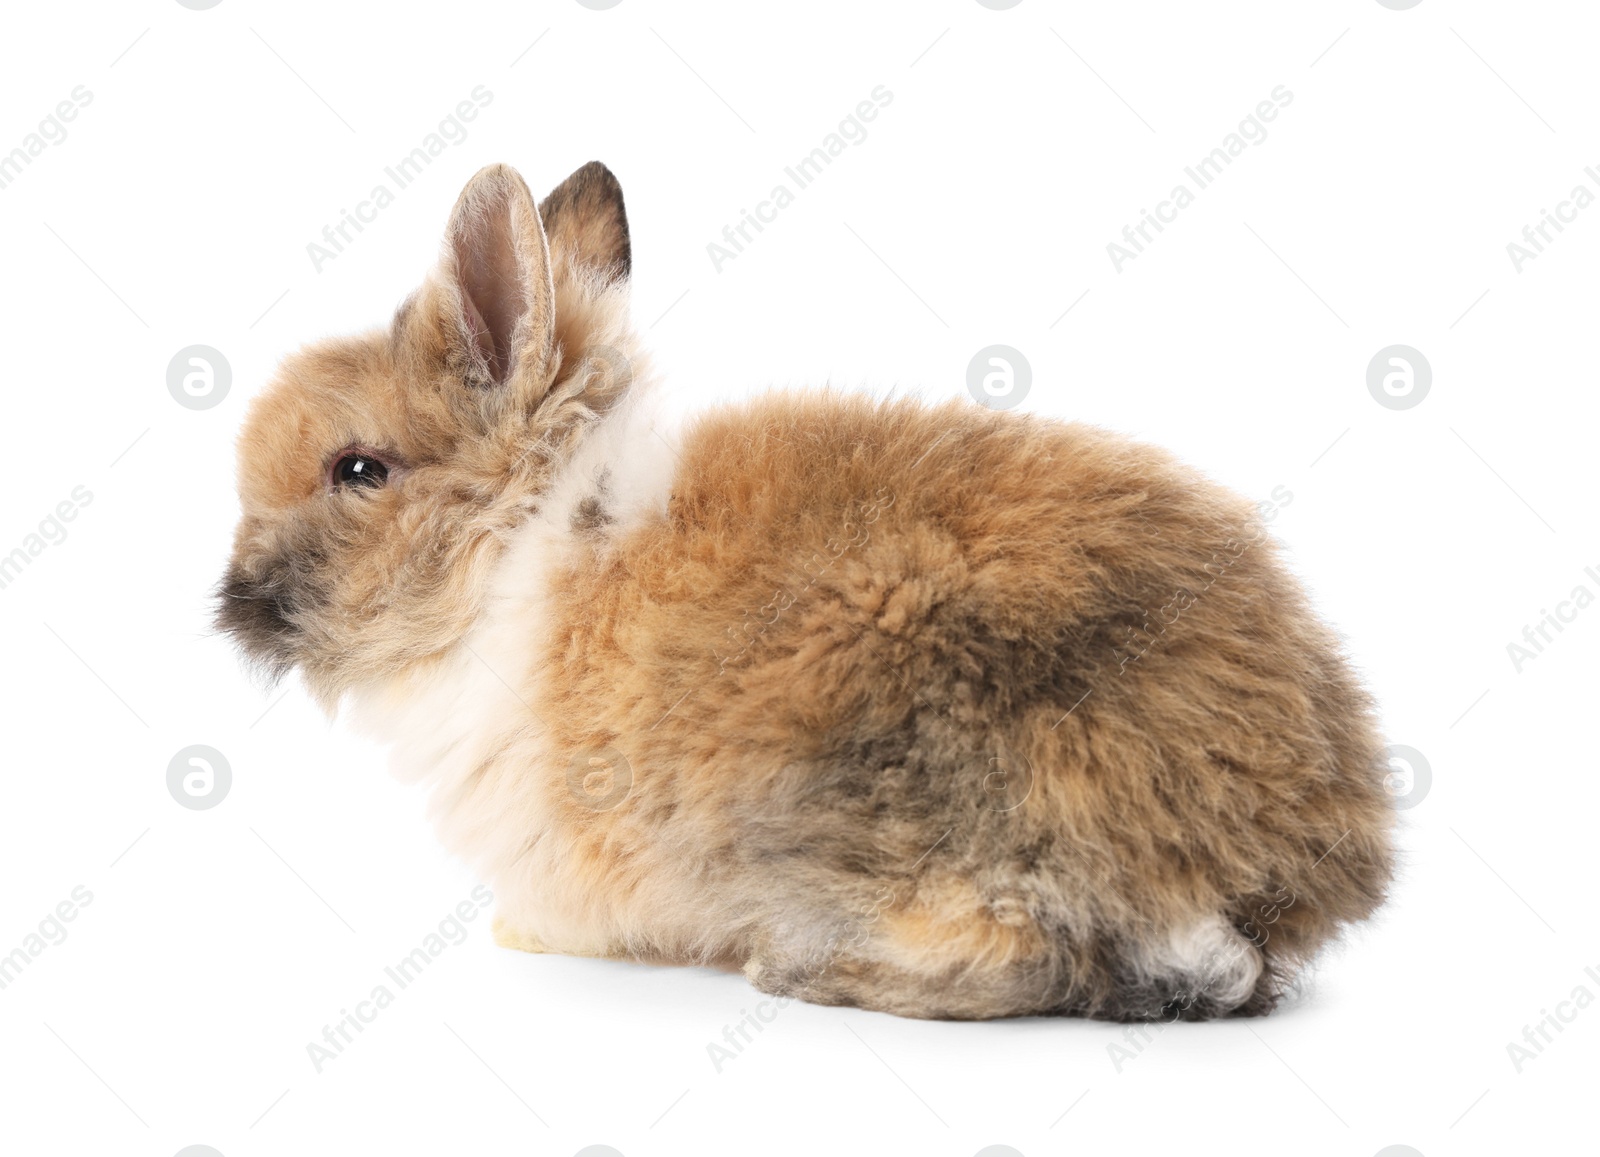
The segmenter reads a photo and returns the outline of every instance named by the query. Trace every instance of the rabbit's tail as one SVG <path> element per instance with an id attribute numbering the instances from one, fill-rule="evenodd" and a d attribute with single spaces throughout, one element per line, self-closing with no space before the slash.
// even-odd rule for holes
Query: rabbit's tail
<path id="1" fill-rule="evenodd" d="M 1105 991 L 1090 992 L 1084 1005 L 1066 1010 L 1117 1021 L 1164 1021 L 1209 1019 L 1230 1015 L 1261 1015 L 1271 1010 L 1281 990 L 1278 976 L 1259 946 L 1223 916 L 1203 917 L 1131 946 L 1108 947 L 1114 958 L 1105 962 L 1104 972 L 1111 980 Z"/>

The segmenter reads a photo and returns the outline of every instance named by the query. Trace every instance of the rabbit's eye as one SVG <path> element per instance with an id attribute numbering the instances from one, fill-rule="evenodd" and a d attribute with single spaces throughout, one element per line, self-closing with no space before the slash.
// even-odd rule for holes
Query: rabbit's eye
<path id="1" fill-rule="evenodd" d="M 341 457 L 335 464 L 332 471 L 332 480 L 335 486 L 377 488 L 385 484 L 388 474 L 388 467 L 376 459 L 366 455 L 352 454 Z"/>

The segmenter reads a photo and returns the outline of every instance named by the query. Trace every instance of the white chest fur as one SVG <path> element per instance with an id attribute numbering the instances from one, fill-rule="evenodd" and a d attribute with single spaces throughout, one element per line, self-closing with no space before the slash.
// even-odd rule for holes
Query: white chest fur
<path id="1" fill-rule="evenodd" d="M 490 873 L 545 834 L 548 818 L 539 803 L 548 762 L 538 757 L 542 727 L 531 705 L 539 699 L 538 657 L 553 625 L 547 595 L 556 576 L 642 524 L 665 517 L 677 456 L 679 425 L 641 381 L 624 401 L 593 424 L 570 461 L 561 468 L 535 510 L 511 535 L 489 581 L 487 597 L 473 626 L 456 646 L 401 678 L 370 686 L 352 696 L 352 722 L 364 733 L 391 746 L 391 769 L 404 782 L 429 785 L 440 834 L 449 849 Z M 484 810 L 493 807 L 515 815 L 515 832 L 502 833 Z M 495 756 L 514 748 L 520 753 L 515 765 L 484 772 Z"/>

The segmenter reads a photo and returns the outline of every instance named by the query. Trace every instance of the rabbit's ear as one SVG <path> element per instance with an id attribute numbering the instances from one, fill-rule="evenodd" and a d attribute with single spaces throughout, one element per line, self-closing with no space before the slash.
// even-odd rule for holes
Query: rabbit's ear
<path id="1" fill-rule="evenodd" d="M 548 195 L 539 207 L 559 279 L 572 268 L 586 268 L 606 283 L 628 279 L 631 269 L 631 245 L 621 186 L 614 175 L 599 161 L 591 161 L 574 172 Z"/>
<path id="2" fill-rule="evenodd" d="M 464 187 L 450 218 L 441 268 L 444 318 L 464 356 L 467 381 L 476 386 L 501 386 L 515 381 L 539 389 L 548 383 L 553 360 L 554 294 L 548 247 L 540 218 L 528 188 L 514 168 L 496 164 L 481 169 Z"/>

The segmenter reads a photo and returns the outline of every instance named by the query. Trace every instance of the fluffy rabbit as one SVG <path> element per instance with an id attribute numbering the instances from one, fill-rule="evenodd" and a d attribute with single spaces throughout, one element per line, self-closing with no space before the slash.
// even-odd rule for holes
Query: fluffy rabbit
<path id="1" fill-rule="evenodd" d="M 1322 944 L 1381 904 L 1390 876 L 1392 814 L 1371 703 L 1267 537 L 1254 507 L 1161 452 L 1096 429 L 957 402 L 883 401 L 833 392 L 774 393 L 673 424 L 654 409 L 651 370 L 628 317 L 629 237 L 620 187 L 605 166 L 587 164 L 537 206 L 515 170 L 495 165 L 474 176 L 453 210 L 439 265 L 383 330 L 303 348 L 251 407 L 240 441 L 241 516 L 217 620 L 274 677 L 296 668 L 329 712 L 346 701 L 363 727 L 392 744 L 401 776 L 429 784 L 442 839 L 493 883 L 499 943 L 527 950 L 738 967 L 763 992 L 922 1017 L 980 1018 L 1045 1013 L 1146 1020 L 1266 1013 Z"/>

